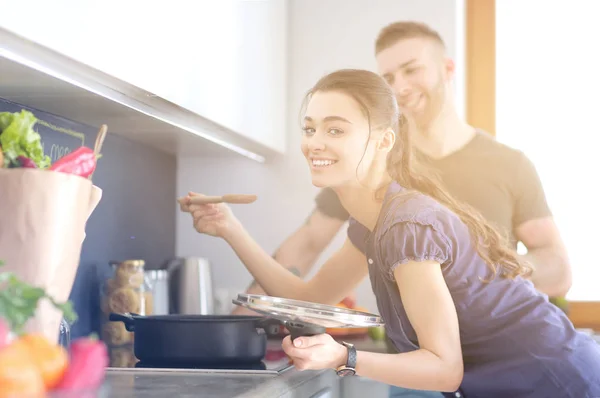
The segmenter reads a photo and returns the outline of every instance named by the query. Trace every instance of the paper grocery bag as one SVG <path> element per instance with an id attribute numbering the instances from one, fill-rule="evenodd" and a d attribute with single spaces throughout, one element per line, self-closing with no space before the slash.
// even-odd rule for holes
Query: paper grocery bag
<path id="1" fill-rule="evenodd" d="M 58 302 L 64 302 L 68 300 L 80 260 L 80 255 L 85 233 L 85 223 L 99 202 L 102 195 L 101 189 L 92 185 L 90 180 L 75 175 L 46 170 L 15 168 L 17 169 L 0 169 L 0 258 L 5 264 L 0 271 L 12 271 L 22 280 L 32 285 L 41 287 Z M 26 326 L 27 332 L 40 332 L 52 341 L 58 341 L 60 323 L 63 315 L 47 300 L 41 300 L 35 316 Z"/>

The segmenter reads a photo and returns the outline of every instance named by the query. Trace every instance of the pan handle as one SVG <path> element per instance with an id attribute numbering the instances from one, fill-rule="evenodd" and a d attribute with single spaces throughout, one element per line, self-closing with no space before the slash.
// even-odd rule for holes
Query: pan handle
<path id="1" fill-rule="evenodd" d="M 135 327 L 135 318 L 134 318 L 136 314 L 130 314 L 128 313 L 124 314 L 110 313 L 109 316 L 109 321 L 116 322 L 120 321 L 124 323 L 126 330 L 130 332 L 134 332 Z"/>
<path id="2" fill-rule="evenodd" d="M 306 324 L 301 322 L 289 321 L 285 321 L 284 325 L 290 333 L 291 339 L 292 341 L 301 336 L 312 336 L 322 334 L 326 332 L 326 328 L 322 326 L 311 324 Z"/>
<path id="3" fill-rule="evenodd" d="M 275 319 L 267 318 L 261 318 L 256 321 L 254 325 L 256 329 L 259 334 L 265 333 L 268 335 L 274 335 L 279 334 L 275 331 L 278 331 L 281 324 L 281 322 Z"/>

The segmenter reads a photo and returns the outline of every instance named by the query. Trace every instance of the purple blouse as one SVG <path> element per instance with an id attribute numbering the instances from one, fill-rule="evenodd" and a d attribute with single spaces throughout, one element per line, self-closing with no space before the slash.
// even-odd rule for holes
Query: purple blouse
<path id="1" fill-rule="evenodd" d="M 461 390 L 467 398 L 502 398 L 539 397 L 568 398 L 600 397 L 600 346 L 588 336 L 575 330 L 567 316 L 557 307 L 549 302 L 547 296 L 537 291 L 531 282 L 520 277 L 514 280 L 497 277 L 487 284 L 480 279 L 490 280 L 491 271 L 474 249 L 467 226 L 452 212 L 429 197 L 421 194 L 397 195 L 408 192 L 397 183 L 392 183 L 387 191 L 383 208 L 387 212 L 380 215 L 378 225 L 373 233 L 351 217 L 347 234 L 354 245 L 367 255 L 370 279 L 380 314 L 385 321 L 387 334 L 401 353 L 419 349 L 416 333 L 407 318 L 393 273 L 396 266 L 409 261 L 435 260 L 441 264 L 443 274 L 457 310 L 464 364 L 464 376 Z"/>

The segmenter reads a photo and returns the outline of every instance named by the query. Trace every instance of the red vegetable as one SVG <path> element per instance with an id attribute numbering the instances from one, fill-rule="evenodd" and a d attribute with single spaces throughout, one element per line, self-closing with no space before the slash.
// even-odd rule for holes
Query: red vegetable
<path id="1" fill-rule="evenodd" d="M 0 318 L 0 350 L 5 346 L 8 344 L 8 339 L 10 332 L 10 328 L 7 322 L 2 318 Z"/>
<path id="2" fill-rule="evenodd" d="M 93 173 L 96 167 L 96 156 L 92 149 L 83 146 L 66 155 L 54 163 L 49 169 L 52 170 L 77 175 L 86 178 Z"/>
<path id="3" fill-rule="evenodd" d="M 70 355 L 69 364 L 65 374 L 56 388 L 58 390 L 76 391 L 97 389 L 102 384 L 105 374 L 105 370 L 109 362 L 107 349 L 104 343 L 94 338 L 87 337 L 74 340 L 70 347 Z"/>
<path id="4" fill-rule="evenodd" d="M 34 161 L 24 156 L 18 156 L 17 159 L 21 166 L 21 167 L 26 168 L 37 168 L 37 166 Z"/>

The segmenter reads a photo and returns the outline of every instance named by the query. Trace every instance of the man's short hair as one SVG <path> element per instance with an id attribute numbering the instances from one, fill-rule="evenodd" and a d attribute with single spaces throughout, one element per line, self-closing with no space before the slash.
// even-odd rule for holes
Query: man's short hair
<path id="1" fill-rule="evenodd" d="M 388 25 L 381 30 L 375 42 L 375 54 L 378 54 L 382 51 L 394 45 L 401 40 L 416 38 L 427 38 L 439 44 L 445 50 L 445 44 L 439 33 L 424 23 L 413 21 L 400 21 Z"/>

